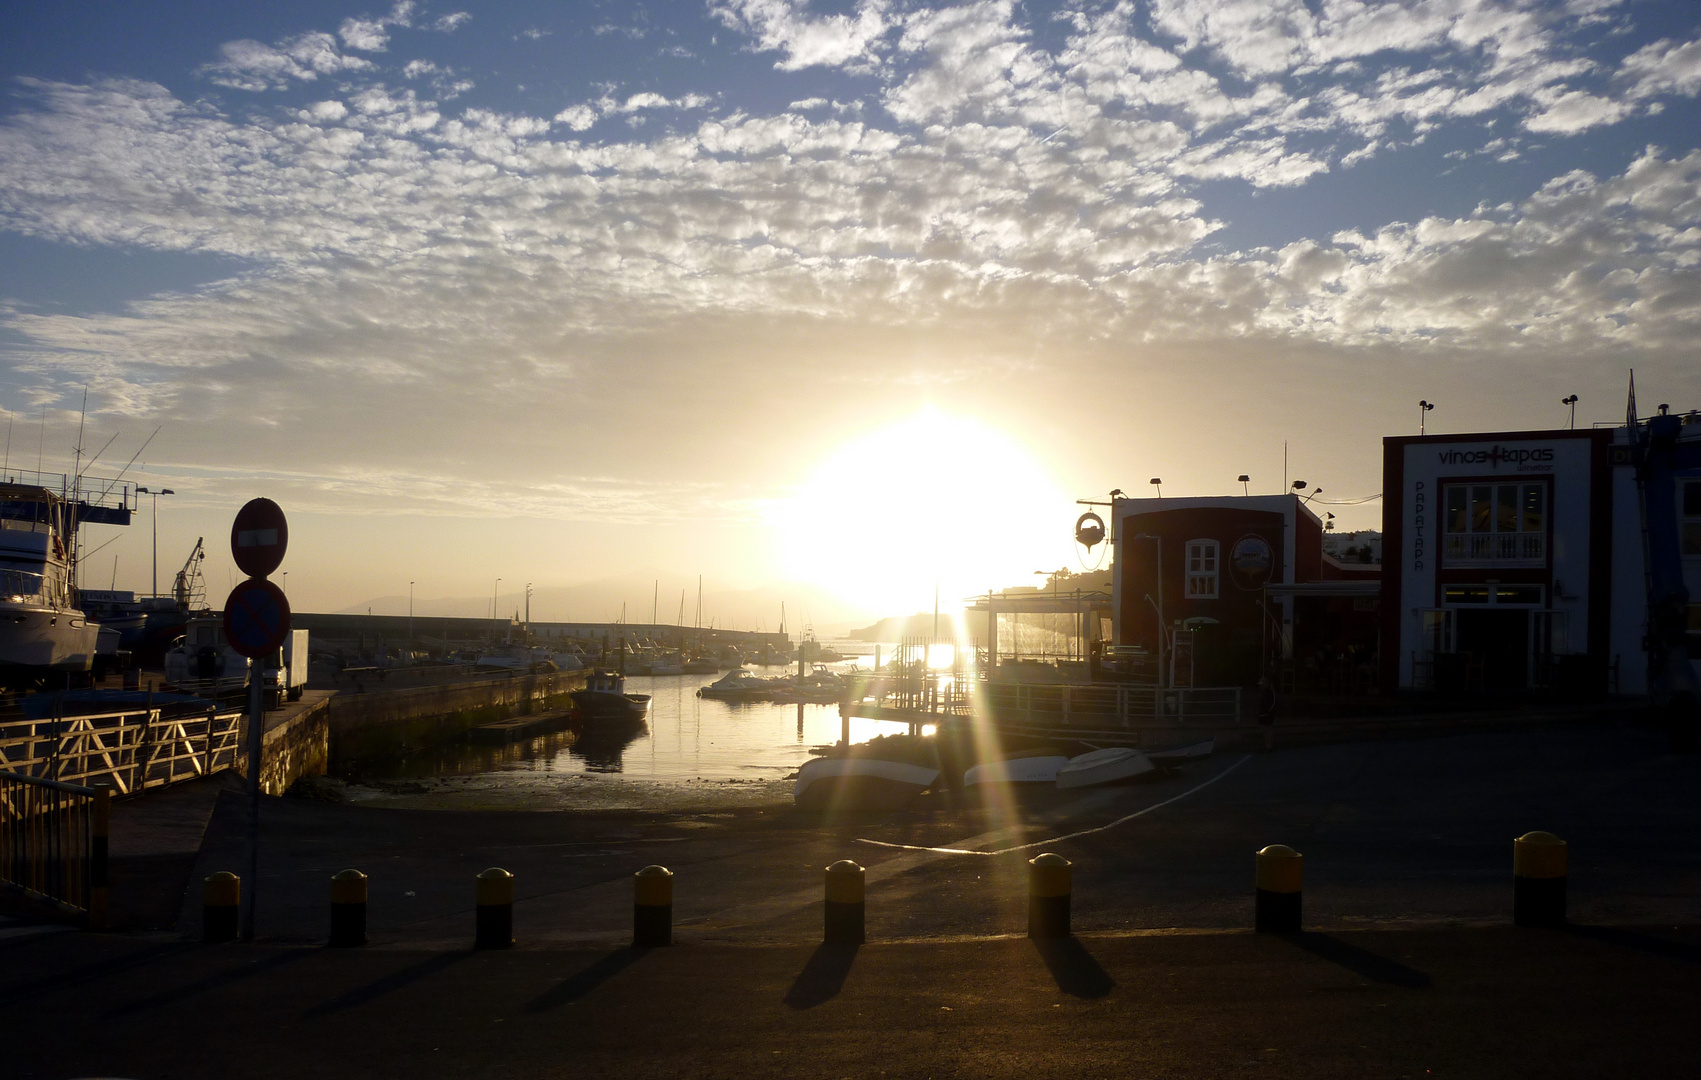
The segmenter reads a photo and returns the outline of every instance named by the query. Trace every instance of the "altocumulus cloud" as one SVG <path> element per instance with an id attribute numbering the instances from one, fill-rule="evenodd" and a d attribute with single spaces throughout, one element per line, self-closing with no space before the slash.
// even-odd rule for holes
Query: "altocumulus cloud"
<path id="1" fill-rule="evenodd" d="M 428 421 L 445 442 L 476 437 L 465 407 L 525 398 L 540 410 L 616 395 L 607 370 L 693 388 L 688 327 L 739 319 L 750 335 L 787 320 L 950 337 L 956 327 L 998 327 L 1056 349 L 1109 338 L 1163 344 L 1226 336 L 1337 347 L 1442 344 L 1464 350 L 1671 348 L 1701 333 L 1701 155 L 1649 147 L 1615 175 L 1574 169 L 1497 206 L 1226 253 L 1200 250 L 1223 226 L 1198 187 L 1203 180 L 1286 190 L 1456 125 L 1495 119 L 1508 146 L 1606 127 L 1701 91 L 1701 43 L 1662 39 L 1608 65 L 1577 48 L 1628 17 L 1616 3 L 1157 0 L 1039 18 L 1004 0 L 937 8 L 865 0 L 835 15 L 776 0 L 716 1 L 707 15 L 740 39 L 744 62 L 785 70 L 840 69 L 863 81 L 859 108 L 826 115 L 819 97 L 764 112 L 710 87 L 670 94 L 616 88 L 537 117 L 450 103 L 398 83 L 442 70 L 429 59 L 397 57 L 392 29 L 418 20 L 412 4 L 273 43 L 231 42 L 201 71 L 210 86 L 256 95 L 240 105 L 182 98 L 151 82 L 23 82 L 20 103 L 0 124 L 0 217 L 6 228 L 62 242 L 224 253 L 249 260 L 241 277 L 111 314 L 6 313 L 4 323 L 28 342 L 14 362 L 42 382 L 96 380 L 127 410 L 223 416 L 240 388 L 266 382 L 283 420 L 334 434 L 366 408 Z M 430 502 L 451 453 L 414 475 L 376 446 L 363 450 L 391 489 Z M 558 495 L 584 512 L 619 518 L 631 507 L 590 480 Z M 267 91 L 312 82 L 317 102 L 272 106 Z M 605 118 L 666 117 L 638 131 Z M 868 378 L 896 377 L 871 360 Z"/>

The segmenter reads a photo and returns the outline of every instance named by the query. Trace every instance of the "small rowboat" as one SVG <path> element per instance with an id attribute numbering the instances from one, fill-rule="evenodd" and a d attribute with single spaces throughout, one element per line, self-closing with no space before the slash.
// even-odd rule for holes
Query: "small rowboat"
<path id="1" fill-rule="evenodd" d="M 1059 789 L 1068 789 L 1102 785 L 1130 779 L 1156 771 L 1156 767 L 1141 750 L 1130 748 L 1108 748 L 1087 753 L 1071 759 L 1059 769 L 1056 782 Z"/>
<path id="2" fill-rule="evenodd" d="M 875 758 L 820 757 L 803 764 L 798 772 L 794 797 L 797 807 L 808 809 L 888 810 L 901 808 L 934 783 L 940 773 L 940 769 Z"/>
<path id="3" fill-rule="evenodd" d="M 1067 756 L 1043 754 L 1034 756 L 1016 757 L 1004 760 L 984 763 L 972 767 L 965 772 L 963 782 L 966 787 L 991 783 L 1055 783 L 1061 768 L 1070 761 Z"/>
<path id="4" fill-rule="evenodd" d="M 1207 757 L 1214 753 L 1215 737 L 1200 742 L 1161 750 L 1146 751 L 1147 756 L 1152 762 L 1167 763 L 1175 763 Z"/>

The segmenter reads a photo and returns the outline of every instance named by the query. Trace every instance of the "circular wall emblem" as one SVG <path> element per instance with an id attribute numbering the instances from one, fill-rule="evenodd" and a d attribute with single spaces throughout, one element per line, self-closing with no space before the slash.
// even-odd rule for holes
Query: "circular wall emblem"
<path id="1" fill-rule="evenodd" d="M 1234 582 L 1244 590 L 1255 590 L 1263 587 L 1271 578 L 1274 566 L 1273 549 L 1263 537 L 1248 534 L 1237 541 L 1231 550 L 1229 558 L 1229 569 Z"/>

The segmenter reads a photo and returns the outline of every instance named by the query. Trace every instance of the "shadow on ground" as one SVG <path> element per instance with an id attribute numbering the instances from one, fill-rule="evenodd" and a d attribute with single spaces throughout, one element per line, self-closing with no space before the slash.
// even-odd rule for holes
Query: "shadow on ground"
<path id="1" fill-rule="evenodd" d="M 1376 954 L 1326 933 L 1307 931 L 1282 936 L 1284 940 L 1320 958 L 1335 964 L 1373 982 L 1415 989 L 1428 989 L 1432 983 L 1429 975 L 1398 962 Z"/>
<path id="2" fill-rule="evenodd" d="M 651 950 L 646 948 L 626 947 L 611 952 L 534 999 L 524 1007 L 527 1013 L 538 1013 L 579 1000 L 616 975 L 648 955 Z"/>
<path id="3" fill-rule="evenodd" d="M 1108 996 L 1116 983 L 1079 940 L 1073 936 L 1059 939 L 1033 939 L 1033 944 L 1061 991 L 1075 997 L 1091 999 Z"/>
<path id="4" fill-rule="evenodd" d="M 784 997 L 784 1003 L 793 1009 L 808 1009 L 826 1002 L 839 993 L 859 951 L 859 945 L 824 943 L 817 948 Z"/>

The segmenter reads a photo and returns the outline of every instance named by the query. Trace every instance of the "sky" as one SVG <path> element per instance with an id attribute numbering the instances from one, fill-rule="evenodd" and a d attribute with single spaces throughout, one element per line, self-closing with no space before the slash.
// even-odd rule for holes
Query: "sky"
<path id="1" fill-rule="evenodd" d="M 161 577 L 205 534 L 215 595 L 233 580 L 224 538 L 241 502 L 266 494 L 291 514 L 291 599 L 299 610 L 338 610 L 381 598 L 482 598 L 535 582 L 534 618 L 610 618 L 625 585 L 567 611 L 566 587 L 613 578 L 810 598 L 822 622 L 927 609 L 936 583 L 947 599 L 1084 563 L 1070 537 L 1076 502 L 1118 489 L 1185 496 L 1282 489 L 1283 458 L 1343 529 L 1378 526 L 1382 437 L 1414 432 L 1421 398 L 1431 433 L 1562 427 L 1564 395 L 1579 394 L 1578 424 L 1620 418 L 1630 368 L 1643 401 L 1701 407 L 1701 6 L 1684 0 L 1147 0 L 1078 4 L 888 2 L 450 3 L 10 4 L 0 11 L 0 390 L 11 466 L 69 468 L 86 394 L 85 456 L 112 440 L 93 470 L 158 488 Z M 90 526 L 85 586 L 151 589 L 152 505 L 126 530 Z"/>

